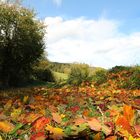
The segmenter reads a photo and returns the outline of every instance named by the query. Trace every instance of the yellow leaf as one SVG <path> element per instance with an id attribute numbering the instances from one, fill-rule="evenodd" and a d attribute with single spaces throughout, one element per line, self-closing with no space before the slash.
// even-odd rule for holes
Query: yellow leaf
<path id="1" fill-rule="evenodd" d="M 11 114 L 12 119 L 17 119 L 21 113 L 22 109 L 20 108 L 16 109 L 13 109 L 12 113 Z"/>
<path id="2" fill-rule="evenodd" d="M 0 135 L 0 140 L 3 140 L 1 136 Z"/>
<path id="3" fill-rule="evenodd" d="M 5 104 L 4 109 L 6 110 L 10 109 L 12 105 L 12 100 L 10 100 Z"/>
<path id="4" fill-rule="evenodd" d="M 63 130 L 63 129 L 56 127 L 52 127 L 51 125 L 47 125 L 46 130 L 50 131 L 51 135 L 52 133 L 52 138 L 56 140 L 62 139 L 62 138 L 66 136 Z"/>
<path id="5" fill-rule="evenodd" d="M 14 125 L 9 122 L 5 121 L 1 121 L 0 124 L 0 131 L 7 133 L 13 130 L 14 129 Z"/>
<path id="6" fill-rule="evenodd" d="M 29 96 L 24 96 L 23 101 L 23 103 L 27 103 L 29 99 Z"/>

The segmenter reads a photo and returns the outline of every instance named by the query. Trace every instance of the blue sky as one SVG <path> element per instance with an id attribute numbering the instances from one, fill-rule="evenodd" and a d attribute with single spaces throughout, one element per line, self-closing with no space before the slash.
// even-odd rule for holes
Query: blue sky
<path id="1" fill-rule="evenodd" d="M 42 20 L 43 20 L 46 25 L 48 25 L 47 32 L 48 32 L 45 37 L 46 44 L 46 49 L 48 53 L 48 57 L 51 61 L 66 62 L 80 62 L 87 63 L 94 66 L 99 66 L 103 67 L 108 68 L 112 67 L 116 65 L 134 65 L 140 63 L 140 26 L 140 10 L 139 6 L 140 4 L 140 0 L 40 0 L 42 1 L 34 0 L 24 0 L 23 3 L 24 6 L 32 8 L 37 12 L 37 17 Z"/>

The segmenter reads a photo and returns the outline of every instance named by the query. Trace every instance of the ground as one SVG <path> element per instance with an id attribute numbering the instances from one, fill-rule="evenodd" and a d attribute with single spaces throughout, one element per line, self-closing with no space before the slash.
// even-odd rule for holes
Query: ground
<path id="1" fill-rule="evenodd" d="M 59 88 L 36 87 L 1 91 L 0 101 L 0 140 L 11 140 L 15 139 L 24 140 L 29 140 L 62 139 L 89 139 L 100 140 L 104 139 L 109 140 L 117 140 L 121 139 L 128 140 L 140 140 L 140 90 L 132 90 L 120 89 L 116 88 L 113 84 L 108 87 L 96 87 L 93 85 L 87 83 L 77 87 L 66 86 Z"/>

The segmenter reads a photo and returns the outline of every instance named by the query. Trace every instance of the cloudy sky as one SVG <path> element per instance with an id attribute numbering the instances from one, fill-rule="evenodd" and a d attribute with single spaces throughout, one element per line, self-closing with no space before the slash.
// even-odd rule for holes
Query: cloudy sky
<path id="1" fill-rule="evenodd" d="M 140 0 L 39 0 L 23 0 L 23 5 L 27 7 L 35 9 L 38 18 L 44 21 L 47 26 L 48 24 L 47 33 L 45 37 L 46 45 L 46 50 L 48 53 L 48 58 L 50 61 L 63 62 L 76 62 L 87 63 L 93 66 L 97 66 L 101 67 L 108 68 L 112 67 L 116 65 L 133 65 L 140 64 L 140 10 L 139 6 L 140 4 Z"/>

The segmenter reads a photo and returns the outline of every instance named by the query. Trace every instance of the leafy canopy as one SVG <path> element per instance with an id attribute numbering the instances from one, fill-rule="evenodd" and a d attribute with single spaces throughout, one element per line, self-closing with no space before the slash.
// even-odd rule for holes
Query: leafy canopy
<path id="1" fill-rule="evenodd" d="M 45 32 L 44 31 L 44 25 L 39 21 L 35 18 L 35 13 L 32 11 L 28 9 L 22 7 L 18 5 L 10 4 L 2 4 L 1 2 L 0 7 L 0 74 L 1 84 L 2 82 L 4 86 L 13 86 L 17 85 L 18 82 L 25 81 L 29 78 L 30 74 L 32 71 L 32 67 L 34 63 L 38 61 L 42 54 L 44 50 L 44 46 L 43 37 Z"/>

